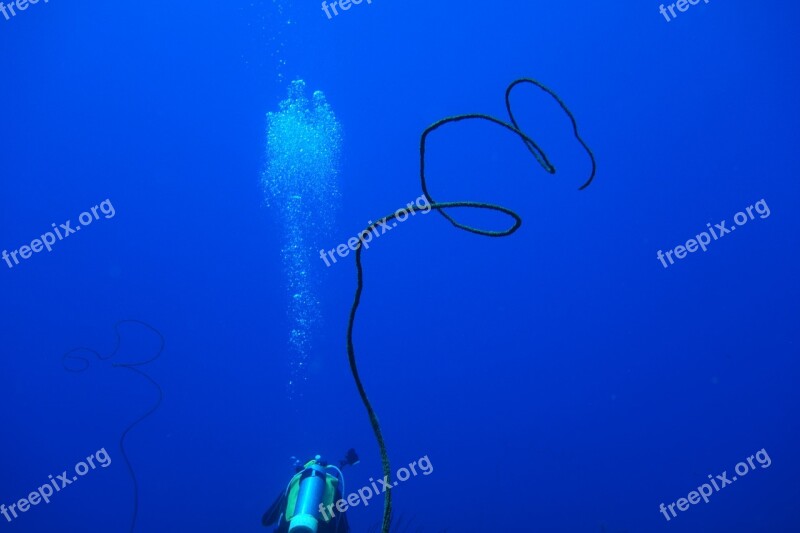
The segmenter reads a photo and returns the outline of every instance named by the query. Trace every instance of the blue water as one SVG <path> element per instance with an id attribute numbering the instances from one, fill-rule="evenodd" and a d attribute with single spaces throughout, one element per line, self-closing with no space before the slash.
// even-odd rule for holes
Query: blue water
<path id="1" fill-rule="evenodd" d="M 516 135 L 483 121 L 447 126 L 429 138 L 427 178 L 434 200 L 492 202 L 519 212 L 524 224 L 509 238 L 492 239 L 457 230 L 437 212 L 412 217 L 364 250 L 364 290 L 353 337 L 362 378 L 382 426 L 394 470 L 426 456 L 434 470 L 399 484 L 393 492 L 399 532 L 792 532 L 800 530 L 798 391 L 798 259 L 800 156 L 795 143 L 800 116 L 797 33 L 800 9 L 789 2 L 700 1 L 667 23 L 657 2 L 364 2 L 329 19 L 316 2 L 81 2 L 50 0 L 0 19 L 0 68 L 4 88 L 0 114 L 0 250 L 12 252 L 108 199 L 115 215 L 91 217 L 89 225 L 11 267 L 0 258 L 0 406 L 0 504 L 10 506 L 103 448 L 111 460 L 9 521 L 0 514 L 0 532 L 128 532 L 131 528 L 135 487 L 119 447 L 121 434 L 160 399 L 157 387 L 128 366 L 158 355 L 158 335 L 138 324 L 119 322 L 142 320 L 164 335 L 164 351 L 157 360 L 137 367 L 164 391 L 160 408 L 129 431 L 124 444 L 140 488 L 135 532 L 262 532 L 261 515 L 293 475 L 291 456 L 335 459 L 354 446 L 363 460 L 345 473 L 348 494 L 382 476 L 379 450 L 348 367 L 345 333 L 356 280 L 353 253 L 327 268 L 316 254 L 309 259 L 318 311 L 302 381 L 291 390 L 291 303 L 280 209 L 264 197 L 267 113 L 276 111 L 292 79 L 324 93 L 344 132 L 336 198 L 306 207 L 309 214 L 333 217 L 324 249 L 334 249 L 372 222 L 419 198 L 419 136 L 426 126 L 446 116 L 484 112 L 505 121 L 504 88 L 519 76 L 538 79 L 565 100 L 597 162 L 597 177 L 582 192 L 591 165 L 557 103 L 531 86 L 514 89 L 514 115 L 555 164 L 556 175 L 545 173 Z M 761 200 L 770 209 L 700 250 L 676 260 L 674 248 Z M 749 473 L 683 511 L 675 502 L 744 460 Z M 367 531 L 381 520 L 381 500 L 347 511 L 354 533 Z M 65 372 L 62 354 L 78 347 L 98 351 L 83 372 Z M 502 216 L 459 210 L 458 221 L 498 230 L 510 223 Z M 656 253 L 670 250 L 675 263 L 665 268 Z"/>

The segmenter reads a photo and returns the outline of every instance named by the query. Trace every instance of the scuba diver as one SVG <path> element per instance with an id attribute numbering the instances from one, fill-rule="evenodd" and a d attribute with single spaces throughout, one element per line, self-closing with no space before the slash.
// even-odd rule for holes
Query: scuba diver
<path id="1" fill-rule="evenodd" d="M 287 486 L 262 517 L 262 525 L 267 526 L 278 524 L 273 533 L 349 533 L 350 529 L 345 513 L 338 513 L 334 516 L 330 516 L 326 513 L 320 513 L 320 509 L 331 505 L 344 496 L 344 480 L 342 472 L 343 467 L 356 465 L 360 460 L 352 447 L 339 463 L 339 467 L 328 464 L 318 455 L 304 464 L 293 457 L 296 474 L 292 477 Z"/>

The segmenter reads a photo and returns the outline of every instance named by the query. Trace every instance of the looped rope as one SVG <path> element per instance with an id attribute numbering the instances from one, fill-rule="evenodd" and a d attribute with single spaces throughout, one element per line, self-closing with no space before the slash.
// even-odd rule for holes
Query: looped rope
<path id="1" fill-rule="evenodd" d="M 73 355 L 80 351 L 86 351 L 92 353 L 99 361 L 105 361 L 113 358 L 120 349 L 121 341 L 119 326 L 124 323 L 134 323 L 144 326 L 156 334 L 161 341 L 156 355 L 146 360 L 130 363 L 112 363 L 112 367 L 123 368 L 132 371 L 148 380 L 158 390 L 158 400 L 151 408 L 126 427 L 120 437 L 119 447 L 132 479 L 133 483 L 133 511 L 130 528 L 130 533 L 134 532 L 138 515 L 139 493 L 138 481 L 131 463 L 126 452 L 124 445 L 125 438 L 133 428 L 155 412 L 161 405 L 163 398 L 163 391 L 156 381 L 137 367 L 153 362 L 160 357 L 165 345 L 164 337 L 157 329 L 144 322 L 132 319 L 118 321 L 114 326 L 116 337 L 116 346 L 108 356 L 104 357 L 97 351 L 87 348 L 76 348 L 65 353 L 62 357 L 62 365 L 66 371 L 77 373 L 87 370 L 90 365 L 90 360 L 85 357 Z"/>
<path id="2" fill-rule="evenodd" d="M 504 122 L 494 117 L 483 114 L 465 114 L 444 118 L 431 125 L 423 131 L 420 141 L 420 170 L 421 188 L 432 209 L 436 210 L 457 228 L 480 235 L 491 237 L 504 237 L 512 234 L 521 226 L 522 218 L 512 210 L 499 205 L 477 202 L 449 202 L 435 203 L 428 190 L 425 173 L 425 161 L 427 137 L 433 132 L 444 125 L 465 120 L 485 120 L 509 130 L 521 138 L 525 146 L 544 170 L 552 175 L 557 171 L 535 141 L 520 129 L 511 109 L 510 94 L 516 86 L 527 83 L 535 86 L 553 97 L 570 119 L 575 137 L 589 156 L 591 164 L 591 174 L 579 190 L 585 189 L 594 179 L 596 171 L 596 163 L 593 153 L 579 135 L 576 120 L 562 100 L 551 90 L 537 81 L 529 78 L 521 78 L 512 82 L 506 89 L 505 101 L 510 123 Z M 349 364 L 359 394 L 367 410 L 373 431 L 380 449 L 383 473 L 387 478 L 391 476 L 390 461 L 378 418 L 371 404 L 358 372 L 353 341 L 353 332 L 355 319 L 363 288 L 363 269 L 361 261 L 362 244 L 366 235 L 376 228 L 396 218 L 397 214 L 393 213 L 369 225 L 359 236 L 359 243 L 356 248 L 355 261 L 357 272 L 357 285 L 348 323 L 347 334 L 347 345 Z M 451 208 L 470 208 L 496 211 L 510 216 L 514 221 L 513 225 L 505 230 L 495 231 L 487 230 L 459 223 L 444 210 Z M 392 502 L 391 487 L 387 487 L 383 512 L 382 533 L 388 533 L 391 523 Z M 414 206 L 405 211 L 412 213 L 421 209 Z"/>

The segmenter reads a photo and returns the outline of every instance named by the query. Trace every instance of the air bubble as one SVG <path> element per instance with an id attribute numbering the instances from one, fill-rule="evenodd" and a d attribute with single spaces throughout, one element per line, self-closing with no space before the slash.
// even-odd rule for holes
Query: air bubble
<path id="1" fill-rule="evenodd" d="M 283 234 L 282 256 L 289 298 L 288 318 L 291 329 L 289 340 L 290 391 L 299 382 L 306 382 L 304 363 L 311 353 L 313 333 L 320 320 L 317 292 L 320 269 L 325 266 L 318 260 L 312 264 L 312 260 L 319 256 L 319 249 L 328 246 L 339 201 L 338 175 L 342 140 L 341 128 L 323 92 L 314 91 L 311 102 L 305 95 L 305 81 L 296 79 L 288 86 L 288 97 L 279 103 L 279 111 L 267 113 L 267 163 L 262 179 L 267 204 L 278 215 Z"/>

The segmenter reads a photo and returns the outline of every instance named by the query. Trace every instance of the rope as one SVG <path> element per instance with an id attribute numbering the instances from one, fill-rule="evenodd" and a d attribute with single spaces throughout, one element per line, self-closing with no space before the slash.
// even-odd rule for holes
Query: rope
<path id="1" fill-rule="evenodd" d="M 160 344 L 157 354 L 149 359 L 133 363 L 112 363 L 112 367 L 127 369 L 147 379 L 158 390 L 158 401 L 147 411 L 126 427 L 119 439 L 119 447 L 133 482 L 133 510 L 130 528 L 130 533 L 134 532 L 138 515 L 139 499 L 139 487 L 135 472 L 125 449 L 124 443 L 128 434 L 133 428 L 155 412 L 161 405 L 163 398 L 163 391 L 156 381 L 147 374 L 136 367 L 150 363 L 158 359 L 163 351 L 165 344 L 164 337 L 158 330 L 146 323 L 138 320 L 121 320 L 114 325 L 117 340 L 115 348 L 110 355 L 104 357 L 94 350 L 86 348 L 76 348 L 64 354 L 62 361 L 63 368 L 70 372 L 82 372 L 89 368 L 90 364 L 88 359 L 74 355 L 74 353 L 83 350 L 93 353 L 97 359 L 103 361 L 113 358 L 117 353 L 120 347 L 121 341 L 119 326 L 124 323 L 134 323 L 142 325 L 157 334 L 160 340 Z M 77 368 L 71 368 L 67 365 L 67 361 L 80 361 L 81 365 Z"/>
<path id="2" fill-rule="evenodd" d="M 420 141 L 420 177 L 422 190 L 430 205 L 427 209 L 436 210 L 456 228 L 480 235 L 491 237 L 503 237 L 513 234 L 520 226 L 523 220 L 515 211 L 499 205 L 479 202 L 435 202 L 428 191 L 425 170 L 426 145 L 428 136 L 434 131 L 447 124 L 468 120 L 485 120 L 509 130 L 520 138 L 542 168 L 550 174 L 555 174 L 556 170 L 536 142 L 520 129 L 512 111 L 510 97 L 512 90 L 517 86 L 523 84 L 532 84 L 553 97 L 570 119 L 575 137 L 588 154 L 591 164 L 591 172 L 589 178 L 578 188 L 583 191 L 593 180 L 596 173 L 596 163 L 593 153 L 579 135 L 576 120 L 562 100 L 551 90 L 537 81 L 529 78 L 522 78 L 514 81 L 506 88 L 505 101 L 510 123 L 504 122 L 492 116 L 483 114 L 466 114 L 447 117 L 434 123 L 423 131 Z M 383 474 L 387 480 L 391 475 L 390 460 L 378 417 L 368 397 L 358 371 L 353 340 L 353 333 L 356 315 L 363 289 L 363 268 L 361 258 L 362 247 L 366 235 L 376 228 L 387 223 L 397 217 L 398 213 L 393 213 L 371 224 L 359 234 L 359 242 L 355 251 L 355 261 L 357 273 L 357 285 L 347 327 L 347 345 L 348 357 L 352 375 L 362 401 L 368 413 L 371 425 L 380 450 Z M 499 212 L 513 218 L 513 225 L 507 229 L 498 231 L 487 230 L 459 223 L 445 210 L 451 208 L 473 208 Z M 388 533 L 391 524 L 392 502 L 391 487 L 387 487 L 385 494 L 382 528 L 382 533 Z M 421 209 L 415 205 L 403 210 L 408 213 L 413 213 Z"/>

